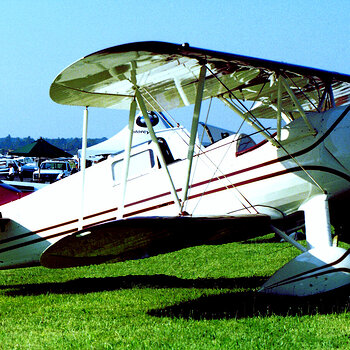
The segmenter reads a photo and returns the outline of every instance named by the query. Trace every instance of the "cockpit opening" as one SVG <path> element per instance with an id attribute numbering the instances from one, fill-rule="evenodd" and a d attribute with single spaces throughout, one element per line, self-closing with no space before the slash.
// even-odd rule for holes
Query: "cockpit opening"
<path id="1" fill-rule="evenodd" d="M 212 144 L 223 139 L 236 134 L 235 132 L 225 129 L 203 123 L 204 122 L 199 122 L 198 129 L 198 136 L 201 144 L 205 147 L 207 147 Z M 255 141 L 249 136 L 242 133 L 237 135 L 235 139 L 236 145 L 236 152 L 241 152 L 246 150 L 256 145 Z"/>

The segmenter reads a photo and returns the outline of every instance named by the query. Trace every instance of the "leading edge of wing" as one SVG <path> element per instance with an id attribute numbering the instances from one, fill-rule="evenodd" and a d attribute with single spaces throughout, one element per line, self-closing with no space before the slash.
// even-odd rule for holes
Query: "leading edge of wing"
<path id="1" fill-rule="evenodd" d="M 207 244 L 221 244 L 249 239 L 270 232 L 270 216 L 255 214 L 253 215 L 205 217 L 136 217 L 108 222 L 90 227 L 63 238 L 46 249 L 41 256 L 40 261 L 43 266 L 51 268 L 61 268 L 103 263 L 108 261 L 114 262 L 139 259 L 179 250 L 188 247 Z"/>
<path id="2" fill-rule="evenodd" d="M 115 53 L 121 53 L 131 51 L 145 51 L 157 54 L 177 54 L 186 57 L 195 58 L 202 63 L 207 61 L 209 62 L 221 59 L 228 62 L 233 61 L 240 61 L 252 66 L 259 68 L 265 68 L 272 71 L 281 70 L 287 70 L 301 75 L 316 76 L 323 79 L 328 80 L 333 78 L 340 81 L 349 82 L 350 84 L 350 75 L 344 74 L 338 72 L 330 71 L 309 67 L 282 62 L 265 59 L 242 55 L 235 54 L 213 50 L 191 47 L 188 43 L 180 44 L 156 41 L 145 41 L 141 42 L 136 42 L 119 45 L 104 49 L 85 56 L 85 58 L 92 56 L 101 54 L 103 55 Z"/>
<path id="3" fill-rule="evenodd" d="M 336 81 L 350 83 L 349 75 L 280 62 L 221 52 L 192 47 L 186 44 L 182 45 L 163 42 L 138 42 L 111 47 L 86 56 L 69 66 L 58 75 L 52 84 L 50 90 L 50 97 L 57 103 L 72 105 L 125 109 L 129 109 L 130 103 L 135 96 L 133 79 L 144 95 L 150 94 L 166 109 L 171 109 L 194 103 L 200 67 L 205 62 L 210 68 L 211 72 L 207 72 L 205 89 L 203 98 L 215 97 L 226 92 L 226 89 L 238 91 L 252 84 L 256 86 L 269 82 L 271 75 L 277 72 L 286 72 L 319 80 L 324 83 Z M 145 100 L 148 110 L 157 110 L 159 106 L 155 106 Z M 212 72 L 220 77 L 222 83 L 213 77 Z"/>

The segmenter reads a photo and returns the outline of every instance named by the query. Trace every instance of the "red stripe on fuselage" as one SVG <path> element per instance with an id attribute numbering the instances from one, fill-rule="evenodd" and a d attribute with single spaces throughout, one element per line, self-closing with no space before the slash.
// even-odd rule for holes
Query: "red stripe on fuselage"
<path id="1" fill-rule="evenodd" d="M 311 145 L 302 150 L 258 164 L 207 180 L 199 182 L 190 186 L 190 188 L 194 188 L 225 179 L 254 170 L 297 157 L 310 151 L 316 147 L 327 137 L 346 115 L 350 111 L 350 106 L 348 106 L 327 131 L 325 134 L 324 134 Z M 214 189 L 202 193 L 189 196 L 190 199 L 215 193 L 229 189 L 234 187 L 238 187 L 252 183 L 294 172 L 303 171 L 303 169 L 299 167 L 295 167 L 260 176 Z M 32 235 L 45 232 L 55 228 L 62 227 L 73 223 L 78 222 L 78 218 L 73 220 L 38 230 L 34 232 L 30 232 L 0 241 L 0 243 L 8 242 L 31 236 Z M 174 201 L 168 201 L 162 203 L 125 214 L 124 217 L 128 217 L 144 213 L 174 204 Z M 305 166 L 304 170 L 312 170 L 328 172 L 341 177 L 350 182 L 350 176 L 341 172 L 330 168 L 318 166 Z M 169 196 L 171 192 L 166 192 L 134 202 L 126 204 L 125 207 L 130 207 L 156 199 Z M 84 217 L 84 219 L 88 219 L 99 216 L 116 210 L 119 208 L 112 208 L 101 212 Z M 43 237 L 43 239 L 48 239 L 66 234 L 72 230 L 67 231 L 51 235 L 52 236 Z M 108 219 L 89 224 L 86 226 L 91 226 L 111 220 L 112 219 Z M 212 151 L 217 148 L 214 148 L 203 153 L 207 153 Z M 183 189 L 177 189 L 177 192 L 181 191 Z"/>

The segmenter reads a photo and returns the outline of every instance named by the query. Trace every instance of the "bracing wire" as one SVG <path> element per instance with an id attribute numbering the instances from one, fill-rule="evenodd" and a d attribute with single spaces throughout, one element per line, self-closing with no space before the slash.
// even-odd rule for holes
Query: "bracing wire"
<path id="1" fill-rule="evenodd" d="M 285 75 L 287 79 L 289 79 L 298 90 L 309 102 L 315 109 L 319 112 L 317 105 L 316 107 L 315 105 L 310 99 L 304 92 L 294 81 L 294 80 L 285 73 L 283 74 Z"/>
<path id="2" fill-rule="evenodd" d="M 316 180 L 300 163 L 292 154 L 290 154 L 288 150 L 275 138 L 274 139 L 268 130 L 267 132 L 271 138 L 273 138 L 280 148 L 284 150 L 284 151 L 296 164 L 312 181 L 323 193 L 326 193 L 325 189 L 322 188 L 322 187 Z M 251 113 L 251 111 L 246 108 L 246 107 L 232 92 L 220 79 L 213 71 L 208 68 L 213 75 L 227 91 L 231 96 L 233 96 L 236 101 L 246 110 L 249 115 L 253 117 L 256 122 L 262 127 L 263 127 L 256 117 Z"/>

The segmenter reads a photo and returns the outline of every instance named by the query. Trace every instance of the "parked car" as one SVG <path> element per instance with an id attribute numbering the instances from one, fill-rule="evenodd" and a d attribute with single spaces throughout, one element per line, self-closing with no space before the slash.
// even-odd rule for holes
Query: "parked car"
<path id="1" fill-rule="evenodd" d="M 33 163 L 28 163 L 21 165 L 20 170 L 21 168 L 22 177 L 27 178 L 32 178 L 33 172 L 37 170 L 38 170 L 38 166 L 36 162 L 31 162 Z"/>
<path id="2" fill-rule="evenodd" d="M 75 164 L 73 161 L 65 160 L 48 160 L 41 163 L 39 169 L 33 172 L 33 181 L 47 183 L 51 183 L 68 176 L 73 172 L 75 172 Z"/>
<path id="3" fill-rule="evenodd" d="M 9 168 L 11 164 L 13 166 L 15 170 L 15 174 L 19 173 L 18 172 L 18 164 L 16 160 L 15 159 L 7 158 L 4 158 L 0 159 L 0 175 L 8 175 L 9 173 Z"/>

